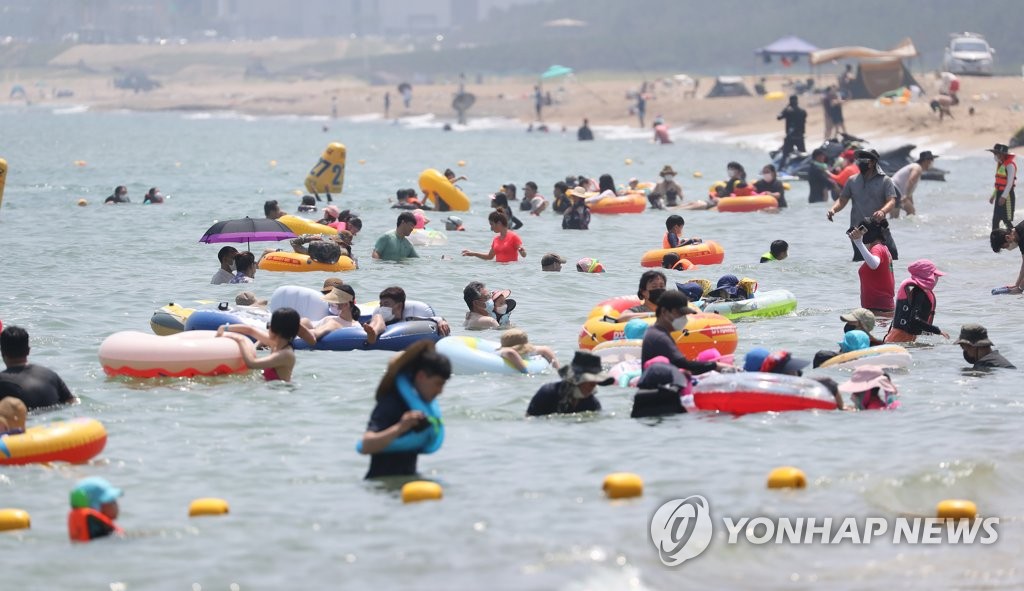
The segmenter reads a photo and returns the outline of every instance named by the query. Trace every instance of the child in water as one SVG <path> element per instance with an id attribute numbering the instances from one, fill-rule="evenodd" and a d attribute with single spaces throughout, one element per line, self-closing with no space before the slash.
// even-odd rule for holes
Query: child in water
<path id="1" fill-rule="evenodd" d="M 123 494 L 122 490 L 114 487 L 105 479 L 98 477 L 90 477 L 79 481 L 70 494 L 71 510 L 68 517 L 68 528 L 70 540 L 78 542 L 86 542 L 113 534 L 123 534 L 123 530 L 114 523 L 119 514 L 119 506 L 117 500 Z"/>
<path id="2" fill-rule="evenodd" d="M 266 381 L 282 380 L 287 382 L 291 381 L 295 358 L 292 342 L 300 330 L 300 318 L 298 312 L 290 308 L 282 308 L 275 311 L 272 316 L 266 332 L 244 324 L 223 325 L 217 329 L 217 337 L 227 337 L 236 341 L 244 361 L 249 368 L 262 369 Z M 264 357 L 257 359 L 253 343 L 247 337 L 255 338 L 259 344 L 268 347 L 272 353 Z"/>
<path id="3" fill-rule="evenodd" d="M 665 223 L 667 231 L 663 240 L 662 248 L 668 249 L 702 243 L 701 238 L 696 238 L 684 239 L 682 236 L 685 223 L 684 218 L 676 213 L 667 217 Z"/>
<path id="4" fill-rule="evenodd" d="M 849 382 L 841 384 L 838 388 L 840 392 L 849 393 L 854 406 L 857 410 L 894 409 L 900 406 L 898 399 L 898 390 L 884 371 L 882 367 L 867 365 L 856 368 Z"/>
<path id="5" fill-rule="evenodd" d="M 550 347 L 530 344 L 526 331 L 516 328 L 512 328 L 503 333 L 500 340 L 501 346 L 496 352 L 523 373 L 527 372 L 526 358 L 536 355 L 544 357 L 556 371 L 560 366 L 557 357 Z"/>
<path id="6" fill-rule="evenodd" d="M 23 401 L 12 396 L 8 396 L 0 400 L 0 436 L 7 435 L 14 435 L 24 433 L 26 425 L 27 408 Z"/>

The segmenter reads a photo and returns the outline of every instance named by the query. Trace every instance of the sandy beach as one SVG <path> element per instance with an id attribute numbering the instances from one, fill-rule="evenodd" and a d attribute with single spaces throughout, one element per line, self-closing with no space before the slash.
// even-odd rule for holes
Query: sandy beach
<path id="1" fill-rule="evenodd" d="M 43 71 L 9 71 L 3 76 L 8 88 L 18 83 L 28 90 L 31 101 L 85 105 L 93 109 L 232 111 L 255 115 L 351 116 L 384 116 L 384 93 L 391 91 L 390 118 L 432 114 L 445 121 L 456 117 L 451 105 L 457 84 L 415 85 L 411 106 L 406 110 L 393 86 L 373 86 L 351 79 L 270 80 L 245 78 L 238 66 L 238 50 L 225 47 L 225 58 L 234 61 L 230 67 L 198 62 L 184 65 L 171 74 L 154 76 L 164 87 L 140 93 L 114 88 L 111 74 L 89 73 L 72 66 L 83 62 L 104 71 L 120 66 L 139 67 L 139 58 L 127 63 L 125 47 L 115 52 L 108 46 L 77 46 L 51 61 L 51 68 Z M 928 95 L 906 104 L 882 105 L 873 100 L 850 101 L 843 107 L 848 130 L 882 149 L 907 142 L 944 154 L 966 155 L 1005 141 L 1024 124 L 1024 79 L 1017 77 L 967 78 L 961 79 L 961 104 L 953 110 L 954 118 L 940 121 L 928 106 Z M 747 143 L 765 148 L 782 144 L 782 123 L 775 120 L 786 101 L 752 97 L 703 99 L 714 83 L 713 78 L 702 78 L 696 98 L 686 96 L 682 87 L 657 82 L 647 108 L 647 126 L 656 115 L 662 115 L 675 133 L 694 133 L 695 137 Z M 542 116 L 552 131 L 575 130 L 585 117 L 594 126 L 640 126 L 630 109 L 634 101 L 627 96 L 643 82 L 638 77 L 584 72 L 577 76 L 547 81 L 543 90 L 551 92 L 554 104 L 545 108 Z M 465 88 L 478 99 L 469 112 L 469 118 L 498 117 L 522 121 L 524 126 L 535 120 L 532 95 L 535 80 L 526 78 L 487 78 L 480 85 L 469 81 Z M 806 97 L 801 104 L 809 111 L 807 145 L 816 145 L 823 137 L 822 109 L 816 97 Z M 786 76 L 768 76 L 766 90 L 789 93 Z M 935 94 L 938 83 L 933 73 L 916 75 L 927 94 Z M 72 90 L 73 96 L 55 99 L 53 89 Z M 818 86 L 834 82 L 832 75 L 817 79 Z M 751 90 L 757 77 L 744 79 Z M 805 77 L 804 72 L 794 72 L 796 78 Z"/>

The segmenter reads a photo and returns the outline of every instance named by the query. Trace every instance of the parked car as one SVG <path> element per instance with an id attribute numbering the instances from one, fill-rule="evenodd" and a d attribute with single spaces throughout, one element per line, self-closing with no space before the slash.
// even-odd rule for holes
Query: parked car
<path id="1" fill-rule="evenodd" d="M 951 34 L 949 44 L 946 48 L 943 63 L 944 70 L 961 75 L 984 75 L 991 76 L 993 72 L 995 50 L 988 44 L 984 37 L 978 34 L 966 32 Z"/>

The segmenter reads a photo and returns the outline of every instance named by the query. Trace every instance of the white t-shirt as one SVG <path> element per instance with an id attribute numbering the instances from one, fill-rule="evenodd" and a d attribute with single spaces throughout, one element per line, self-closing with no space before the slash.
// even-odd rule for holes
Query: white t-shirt
<path id="1" fill-rule="evenodd" d="M 234 278 L 234 274 L 221 268 L 213 275 L 211 282 L 211 284 L 221 284 L 230 283 Z"/>

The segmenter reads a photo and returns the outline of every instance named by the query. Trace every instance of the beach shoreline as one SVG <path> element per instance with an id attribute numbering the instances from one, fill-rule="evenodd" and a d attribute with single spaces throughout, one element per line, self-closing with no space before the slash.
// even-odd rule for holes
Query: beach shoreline
<path id="1" fill-rule="evenodd" d="M 391 106 L 387 119 L 434 116 L 439 126 L 446 121 L 454 125 L 456 115 L 450 104 L 459 87 L 455 84 L 416 85 L 410 107 L 405 108 L 396 89 L 343 79 L 289 81 L 249 79 L 206 68 L 160 78 L 163 87 L 146 93 L 115 88 L 110 76 L 72 72 L 8 72 L 6 82 L 26 87 L 29 101 L 64 108 L 80 104 L 94 110 L 230 112 L 254 116 L 294 116 L 322 118 L 327 126 L 332 118 L 356 120 L 384 119 L 384 95 L 390 93 Z M 640 81 L 620 78 L 593 79 L 584 76 L 547 81 L 542 88 L 554 101 L 542 111 L 543 121 L 552 132 L 574 132 L 586 118 L 602 138 L 601 128 L 635 129 L 629 137 L 653 136 L 649 125 L 656 116 L 664 117 L 675 137 L 750 145 L 767 150 L 782 145 L 782 122 L 775 120 L 786 101 L 753 96 L 708 99 L 687 97 L 680 86 L 655 83 L 647 107 L 644 128 L 631 110 Z M 926 96 L 906 104 L 883 105 L 874 100 L 852 100 L 843 106 L 848 131 L 881 150 L 908 143 L 950 156 L 974 155 L 996 143 L 1005 143 L 1024 123 L 1024 79 L 1018 77 L 962 78 L 961 104 L 954 108 L 954 118 L 940 121 L 927 105 L 938 85 L 931 75 L 920 77 Z M 542 122 L 535 118 L 532 81 L 520 78 L 496 78 L 465 86 L 477 99 L 467 116 L 471 119 L 504 118 L 525 128 Z M 803 96 L 800 103 L 808 112 L 806 143 L 809 149 L 824 140 L 822 110 L 817 96 Z M 788 95 L 786 76 L 768 76 L 766 89 Z M 705 96 L 715 80 L 701 78 L 696 97 Z M 72 96 L 56 98 L 57 90 L 72 91 Z M 20 97 L 6 99 L 8 105 L 26 102 Z M 756 77 L 745 77 L 746 84 L 752 90 Z M 32 84 L 19 81 L 34 77 Z"/>

